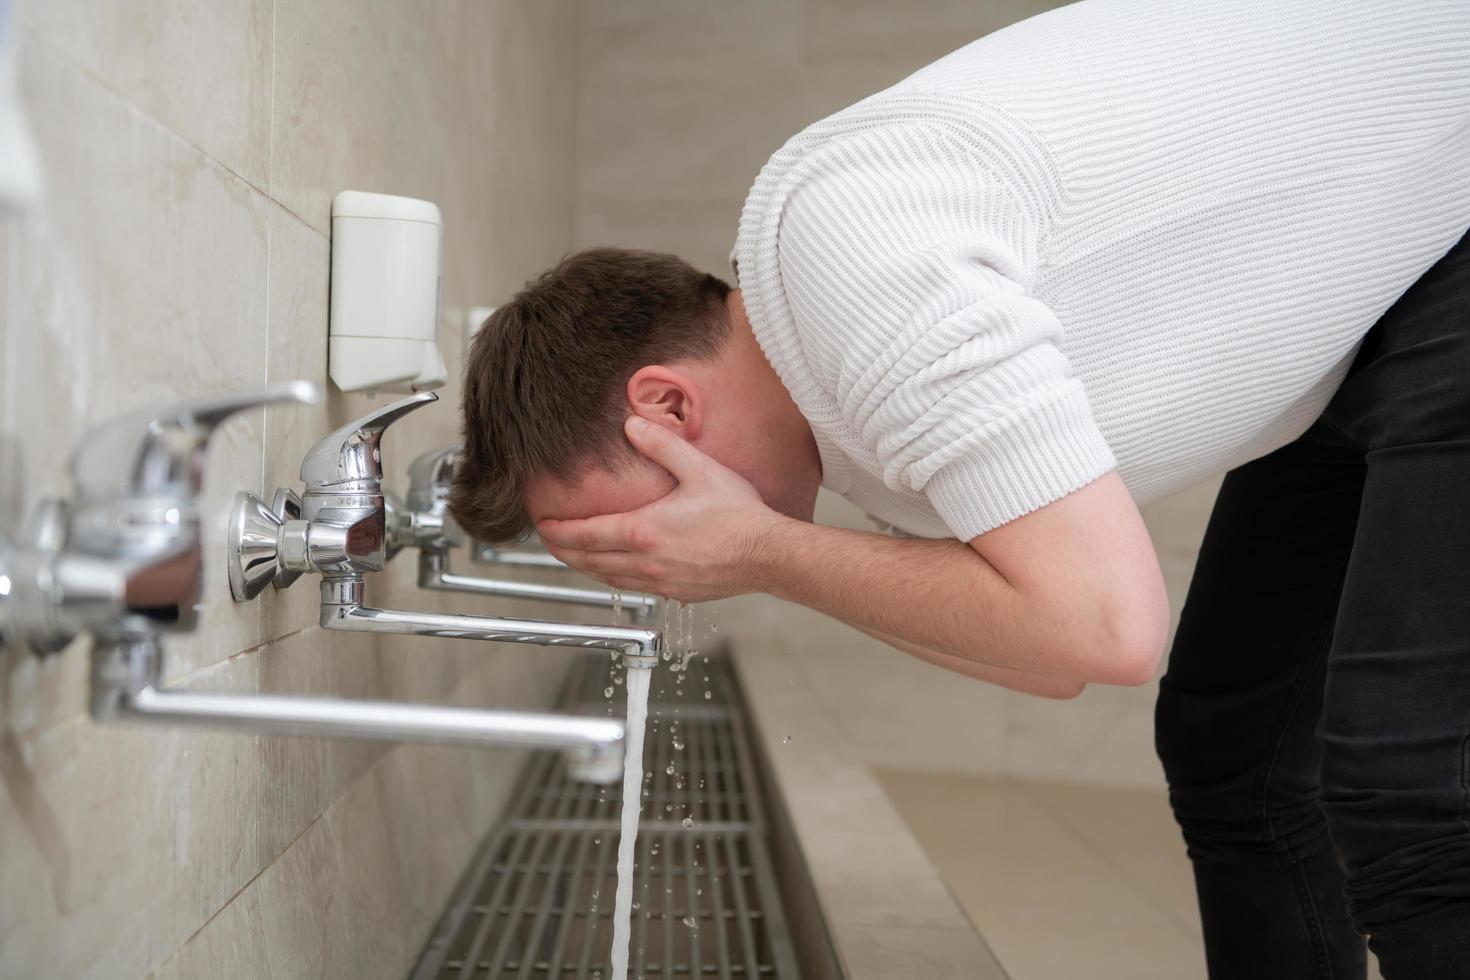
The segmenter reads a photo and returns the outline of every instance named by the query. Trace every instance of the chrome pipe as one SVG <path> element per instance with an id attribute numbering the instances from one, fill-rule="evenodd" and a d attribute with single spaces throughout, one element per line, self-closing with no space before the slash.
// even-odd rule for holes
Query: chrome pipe
<path id="1" fill-rule="evenodd" d="M 658 631 L 631 627 L 600 626 L 556 622 L 380 609 L 363 606 L 363 581 L 352 578 L 323 578 L 321 585 L 321 624 L 324 628 L 344 631 L 436 637 L 551 646 L 568 646 L 607 650 L 620 656 L 626 667 L 651 668 L 657 665 L 661 648 L 661 635 Z"/>
<path id="2" fill-rule="evenodd" d="M 473 541 L 470 549 L 472 561 L 481 564 L 503 565 L 517 567 L 530 567 L 569 570 L 569 566 L 544 551 L 502 549 Z"/>
<path id="3" fill-rule="evenodd" d="M 570 769 L 587 781 L 607 781 L 619 775 L 625 728 L 620 720 L 582 716 L 453 707 L 405 702 L 165 690 L 158 688 L 163 654 L 155 636 L 97 643 L 93 649 L 91 714 L 99 721 L 157 722 L 272 734 L 353 738 L 478 746 L 523 746 L 565 750 Z"/>
<path id="4" fill-rule="evenodd" d="M 455 573 L 449 569 L 448 555 L 438 551 L 421 551 L 417 584 L 422 588 L 508 598 L 515 598 L 612 609 L 618 601 L 610 590 L 603 590 L 482 578 Z M 651 621 L 660 601 L 657 597 L 641 593 L 630 592 L 621 594 L 621 606 L 628 610 L 634 622 Z"/>
<path id="5" fill-rule="evenodd" d="M 338 737 L 485 746 L 517 746 L 597 750 L 616 748 L 625 736 L 621 721 L 541 713 L 504 711 L 376 701 L 260 695 L 202 694 L 161 690 L 151 686 L 123 693 L 113 702 L 116 718 L 291 735 Z"/>

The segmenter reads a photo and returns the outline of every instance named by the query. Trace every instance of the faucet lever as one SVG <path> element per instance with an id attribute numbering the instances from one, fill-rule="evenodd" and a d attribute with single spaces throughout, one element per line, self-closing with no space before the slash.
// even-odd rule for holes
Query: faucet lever
<path id="1" fill-rule="evenodd" d="M 308 381 L 293 381 L 256 388 L 208 395 L 185 400 L 161 409 L 147 409 L 125 414 L 92 430 L 82 440 L 71 459 L 71 472 L 79 503 L 102 502 L 125 498 L 173 496 L 190 500 L 198 494 L 202 480 L 203 454 L 213 430 L 232 415 L 253 408 L 285 403 L 315 404 L 321 400 L 320 388 Z"/>
<path id="2" fill-rule="evenodd" d="M 432 392 L 423 392 L 395 402 L 346 424 L 319 441 L 304 457 L 300 474 L 308 492 L 356 483 L 377 484 L 383 479 L 379 445 L 384 429 L 407 414 L 437 400 L 438 396 Z"/>

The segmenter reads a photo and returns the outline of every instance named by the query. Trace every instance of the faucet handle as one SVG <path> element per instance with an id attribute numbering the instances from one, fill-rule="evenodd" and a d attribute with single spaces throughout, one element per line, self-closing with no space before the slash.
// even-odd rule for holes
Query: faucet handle
<path id="1" fill-rule="evenodd" d="M 320 389 L 308 381 L 295 381 L 193 398 L 161 409 L 136 411 L 114 418 L 85 435 L 70 461 L 73 483 L 81 503 L 94 503 L 122 497 L 174 496 L 190 499 L 198 494 L 202 480 L 203 454 L 213 430 L 232 415 L 253 408 L 284 403 L 314 404 L 322 399 Z"/>
<path id="2" fill-rule="evenodd" d="M 423 392 L 393 403 L 346 424 L 319 441 L 304 457 L 300 474 L 308 492 L 354 482 L 381 483 L 382 473 L 379 444 L 382 434 L 387 427 L 409 413 L 438 399 L 434 392 Z"/>

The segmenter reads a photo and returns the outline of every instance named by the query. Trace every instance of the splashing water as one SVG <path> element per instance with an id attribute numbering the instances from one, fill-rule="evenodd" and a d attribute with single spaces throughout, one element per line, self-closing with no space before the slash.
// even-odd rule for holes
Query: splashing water
<path id="1" fill-rule="evenodd" d="M 639 906 L 632 903 L 633 865 L 641 799 L 640 789 L 643 781 L 642 756 L 649 687 L 652 671 L 648 669 L 632 669 L 627 673 L 627 692 L 626 745 L 620 837 L 617 858 L 617 883 L 613 921 L 613 943 L 611 953 L 612 980 L 627 980 L 631 917 L 631 910 Z"/>
<path id="2" fill-rule="evenodd" d="M 621 625 L 622 604 L 623 602 L 622 592 L 615 588 L 611 590 L 612 598 L 611 625 L 616 626 Z"/>
<path id="3" fill-rule="evenodd" d="M 667 661 L 672 659 L 677 643 L 676 632 L 679 619 L 681 605 L 679 601 L 669 597 L 663 604 L 663 622 L 661 631 L 665 639 L 662 652 L 662 660 Z"/>

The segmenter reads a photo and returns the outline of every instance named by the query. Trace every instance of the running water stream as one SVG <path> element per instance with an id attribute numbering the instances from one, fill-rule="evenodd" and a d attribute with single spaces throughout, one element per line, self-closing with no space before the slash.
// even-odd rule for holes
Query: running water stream
<path id="1" fill-rule="evenodd" d="M 611 954 L 612 980 L 626 980 L 631 926 L 634 854 L 641 806 L 643 742 L 650 682 L 653 671 L 647 668 L 634 668 L 626 672 L 627 708 L 621 830 L 617 856 L 617 883 L 613 921 L 613 942 Z"/>

